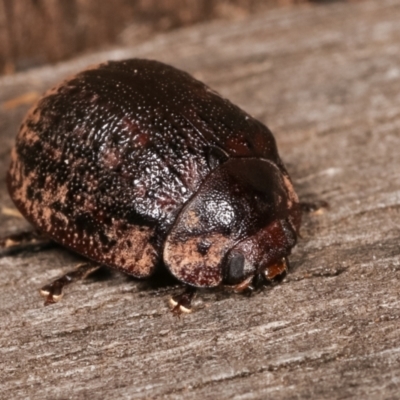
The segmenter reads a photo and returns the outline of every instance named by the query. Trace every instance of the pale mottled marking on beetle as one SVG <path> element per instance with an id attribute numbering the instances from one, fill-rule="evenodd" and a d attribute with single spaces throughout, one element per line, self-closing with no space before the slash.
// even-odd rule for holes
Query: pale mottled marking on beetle
<path id="1" fill-rule="evenodd" d="M 12 153 L 12 160 L 10 172 L 15 178 L 12 183 L 15 201 L 22 205 L 24 214 L 29 214 L 31 219 L 35 221 L 39 229 L 49 234 L 58 242 L 72 248 L 79 246 L 85 248 L 90 258 L 99 260 L 103 263 L 118 268 L 119 265 L 124 265 L 127 271 L 133 271 L 139 276 L 146 276 L 150 274 L 158 260 L 157 251 L 149 242 L 149 238 L 154 234 L 154 229 L 127 225 L 123 232 L 118 228 L 122 225 L 122 220 L 114 220 L 103 232 L 107 239 L 111 243 L 115 242 L 115 248 L 113 252 L 104 252 L 104 248 L 100 245 L 101 241 L 98 233 L 91 235 L 83 233 L 78 234 L 79 230 L 71 216 L 55 210 L 53 205 L 58 202 L 65 203 L 69 192 L 67 184 L 59 185 L 51 175 L 46 176 L 44 189 L 37 191 L 41 194 L 39 201 L 28 195 L 28 190 L 34 185 L 38 175 L 36 169 L 24 176 L 23 165 L 14 149 Z M 96 212 L 95 199 L 91 196 L 86 196 L 81 207 L 77 207 L 76 214 L 80 210 Z M 91 191 L 95 191 L 97 182 L 90 182 Z M 120 240 L 122 233 L 126 240 Z M 49 190 L 49 188 L 57 188 L 57 190 Z M 75 164 L 79 163 L 78 159 Z"/>
<path id="2" fill-rule="evenodd" d="M 183 241 L 173 237 L 168 240 L 164 248 L 164 259 L 173 274 L 183 281 L 192 284 L 196 281 L 200 287 L 202 282 L 207 282 L 207 286 L 216 286 L 221 283 L 222 279 L 220 268 L 221 259 L 232 244 L 232 238 L 216 233 L 197 237 L 189 238 Z M 199 249 L 204 242 L 210 243 L 206 252 L 200 252 Z"/>
<path id="3" fill-rule="evenodd" d="M 198 215 L 194 210 L 190 210 L 187 214 L 185 221 L 189 229 L 199 225 L 200 221 L 200 219 Z"/>

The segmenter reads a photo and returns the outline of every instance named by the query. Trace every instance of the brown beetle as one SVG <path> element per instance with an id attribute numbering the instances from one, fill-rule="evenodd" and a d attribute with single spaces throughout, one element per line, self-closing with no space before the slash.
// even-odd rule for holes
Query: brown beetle
<path id="1" fill-rule="evenodd" d="M 301 219 L 299 202 L 287 172 L 278 154 L 275 140 L 267 127 L 186 73 L 159 62 L 140 59 L 110 62 L 82 72 L 49 91 L 30 111 L 23 122 L 14 147 L 8 177 L 9 192 L 17 208 L 38 230 L 56 242 L 100 264 L 112 267 L 139 278 L 149 277 L 158 265 L 164 264 L 177 279 L 193 287 L 212 287 L 227 285 L 243 290 L 261 276 L 269 280 L 286 271 L 286 259 L 296 242 Z M 45 289 L 51 303 L 73 275 L 66 275 Z"/>

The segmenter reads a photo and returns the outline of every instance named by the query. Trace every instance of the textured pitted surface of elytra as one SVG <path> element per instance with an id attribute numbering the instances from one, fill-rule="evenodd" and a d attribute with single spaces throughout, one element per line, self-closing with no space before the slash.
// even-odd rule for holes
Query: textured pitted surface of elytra
<path id="1" fill-rule="evenodd" d="M 208 157 L 222 154 L 226 157 L 259 157 L 271 160 L 285 172 L 278 155 L 273 136 L 266 127 L 189 75 L 172 67 L 153 61 L 133 59 L 120 62 L 110 62 L 84 71 L 49 91 L 30 112 L 23 122 L 13 151 L 8 183 L 13 200 L 24 216 L 38 228 L 56 241 L 92 259 L 140 277 L 149 276 L 160 257 L 160 251 L 167 232 L 182 207 L 198 189 L 213 166 Z"/>

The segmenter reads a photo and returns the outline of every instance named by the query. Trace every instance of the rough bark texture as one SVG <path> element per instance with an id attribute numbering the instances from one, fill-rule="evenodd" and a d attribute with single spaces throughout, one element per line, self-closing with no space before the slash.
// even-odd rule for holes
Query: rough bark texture
<path id="1" fill-rule="evenodd" d="M 134 57 L 156 58 L 187 70 L 264 122 L 275 132 L 280 151 L 303 202 L 321 199 L 329 201 L 330 209 L 321 215 L 305 214 L 301 238 L 291 258 L 292 269 L 284 282 L 251 297 L 207 291 L 197 297 L 196 312 L 177 319 L 167 309 L 168 298 L 182 289 L 155 281 L 142 283 L 117 273 L 99 275 L 68 288 L 64 299 L 56 305 L 44 307 L 36 289 L 77 264 L 77 257 L 59 248 L 0 259 L 0 392 L 2 398 L 58 398 L 273 399 L 318 398 L 400 399 L 400 302 L 400 172 L 400 0 L 373 0 L 362 3 L 280 10 L 234 23 L 218 22 L 175 32 L 135 47 L 96 55 L 0 80 L 0 172 L 4 176 L 14 136 L 30 101 L 51 84 L 87 65 L 109 58 Z M 0 232 L 3 236 L 26 227 L 24 220 L 8 215 L 12 206 L 2 179 L 0 189 L 2 211 Z"/>

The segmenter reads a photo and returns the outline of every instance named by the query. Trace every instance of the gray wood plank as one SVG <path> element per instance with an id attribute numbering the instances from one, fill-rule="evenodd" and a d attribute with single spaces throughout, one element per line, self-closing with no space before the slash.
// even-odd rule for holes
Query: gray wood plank
<path id="1" fill-rule="evenodd" d="M 116 272 L 106 276 L 98 276 L 68 288 L 64 299 L 54 306 L 44 307 L 36 291 L 40 286 L 69 269 L 79 261 L 76 256 L 60 248 L 0 259 L 0 398 L 75 398 L 258 399 L 331 398 L 400 399 L 400 279 L 399 239 L 400 235 L 400 0 L 382 0 L 350 4 L 337 3 L 327 6 L 279 10 L 234 23 L 214 22 L 160 36 L 139 46 L 97 54 L 0 80 L 0 174 L 4 176 L 14 136 L 28 105 L 22 104 L 27 92 L 39 93 L 53 83 L 89 64 L 112 58 L 137 57 L 156 58 L 187 70 L 267 124 L 275 133 L 280 151 L 303 202 L 322 198 L 330 203 L 330 209 L 321 215 L 305 215 L 301 239 L 291 258 L 292 270 L 283 283 L 249 298 L 207 290 L 196 299 L 197 311 L 179 319 L 168 313 L 167 300 L 181 288 L 136 281 Z M 2 180 L 0 184 L 0 234 L 4 235 L 26 227 L 24 221 L 3 213 L 12 206 Z"/>

